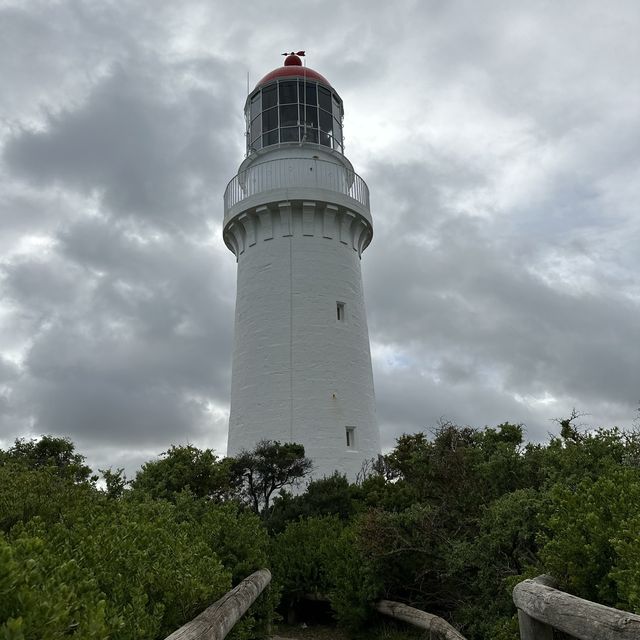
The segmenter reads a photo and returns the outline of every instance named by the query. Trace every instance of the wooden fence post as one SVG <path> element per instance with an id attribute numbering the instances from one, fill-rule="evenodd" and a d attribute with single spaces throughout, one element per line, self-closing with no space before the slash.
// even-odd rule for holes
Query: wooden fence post
<path id="1" fill-rule="evenodd" d="M 525 580 L 516 585 L 513 591 L 513 600 L 518 610 L 521 640 L 551 640 L 554 629 L 561 631 L 578 640 L 638 640 L 640 636 L 640 616 L 632 613 L 620 610 L 583 599 L 549 586 L 552 582 L 546 575 L 532 580 Z"/>
<path id="2" fill-rule="evenodd" d="M 553 629 L 552 627 L 533 618 L 520 609 L 518 609 L 518 617 L 520 636 L 521 640 L 553 640 Z"/>

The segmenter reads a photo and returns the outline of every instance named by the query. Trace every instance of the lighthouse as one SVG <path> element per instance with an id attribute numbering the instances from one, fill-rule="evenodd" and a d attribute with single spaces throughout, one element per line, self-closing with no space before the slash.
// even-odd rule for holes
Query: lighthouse
<path id="1" fill-rule="evenodd" d="M 373 236 L 368 187 L 344 154 L 343 129 L 343 102 L 336 90 L 321 74 L 303 65 L 300 52 L 287 54 L 283 66 L 265 75 L 248 95 L 245 106 L 246 128 L 246 157 L 225 190 L 223 239 L 237 259 L 237 288 L 228 445 L 228 455 L 233 456 L 263 440 L 301 443 L 313 464 L 313 479 L 341 472 L 354 481 L 364 462 L 380 454 L 371 360 L 360 261 Z"/>

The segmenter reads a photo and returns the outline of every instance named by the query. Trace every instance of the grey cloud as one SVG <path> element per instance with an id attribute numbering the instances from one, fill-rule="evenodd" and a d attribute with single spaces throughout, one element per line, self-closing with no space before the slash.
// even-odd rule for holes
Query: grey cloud
<path id="1" fill-rule="evenodd" d="M 45 131 L 24 131 L 8 141 L 5 150 L 5 159 L 10 169 L 38 184 L 63 184 L 87 194 L 98 194 L 114 216 L 139 216 L 156 225 L 175 230 L 202 225 L 209 200 L 202 191 L 211 188 L 212 194 L 221 192 L 225 176 L 220 170 L 228 166 L 215 150 L 232 145 L 229 133 L 232 112 L 225 94 L 219 91 L 226 70 L 210 58 L 209 67 L 218 68 L 219 79 L 206 90 L 191 88 L 182 96 L 179 92 L 180 86 L 165 86 L 157 76 L 168 71 L 157 65 L 144 65 L 135 71 L 118 66 L 93 91 L 85 104 L 78 108 L 49 116 Z"/>
<path id="2" fill-rule="evenodd" d="M 8 298 L 28 308 L 34 313 L 42 313 L 58 306 L 72 305 L 76 300 L 77 293 L 76 284 L 79 273 L 79 269 L 70 269 L 65 265 L 61 265 L 59 261 L 48 259 L 30 259 L 11 263 L 4 267 L 5 294 Z"/>
<path id="3" fill-rule="evenodd" d="M 628 282 L 609 272 L 603 263 L 591 275 L 597 284 L 582 290 L 569 283 L 549 284 L 536 273 L 539 259 L 547 250 L 567 259 L 586 259 L 598 266 L 593 239 L 575 233 L 583 224 L 595 230 L 603 227 L 602 198 L 588 191 L 585 199 L 567 190 L 565 198 L 551 197 L 552 213 L 562 217 L 562 231 L 543 208 L 509 219 L 502 216 L 472 218 L 454 212 L 442 187 L 443 181 L 431 159 L 427 164 L 413 163 L 394 167 L 384 176 L 385 164 L 370 166 L 374 196 L 378 188 L 376 220 L 386 217 L 363 260 L 371 334 L 374 341 L 411 356 L 409 366 L 400 372 L 376 368 L 377 399 L 385 428 L 397 434 L 390 416 L 400 425 L 417 424 L 416 406 L 420 398 L 424 420 L 432 425 L 440 415 L 460 415 L 474 425 L 492 415 L 530 423 L 531 437 L 542 438 L 549 428 L 547 422 L 576 406 L 588 412 L 609 402 L 617 418 L 629 425 L 640 394 L 640 330 L 638 305 L 627 296 Z M 453 173 L 443 180 L 457 180 L 461 190 L 482 180 L 481 175 Z M 543 397 L 547 394 L 557 399 L 552 405 L 540 404 L 535 408 L 513 399 Z M 482 388 L 483 411 L 467 410 L 467 403 Z M 426 388 L 412 395 L 406 378 L 411 377 Z M 403 384 L 390 385 L 389 376 L 403 376 Z M 530 233 L 529 221 L 538 218 L 536 233 Z M 582 218 L 585 206 L 590 207 L 587 221 Z M 438 388 L 429 394 L 429 384 Z M 428 370 L 426 380 L 420 369 Z M 394 412 L 383 409 L 390 404 Z"/>
<path id="4" fill-rule="evenodd" d="M 95 466 L 126 466 L 129 471 L 177 441 L 224 448 L 233 316 L 235 263 L 219 237 L 222 191 L 242 158 L 245 71 L 255 80 L 279 64 L 280 51 L 307 48 L 309 65 L 327 77 L 346 100 L 348 155 L 371 188 L 376 237 L 362 259 L 370 330 L 376 348 L 375 375 L 378 410 L 385 447 L 403 432 L 433 427 L 441 417 L 477 426 L 510 420 L 525 423 L 530 439 L 543 439 L 556 418 L 576 407 L 598 424 L 631 424 L 640 394 L 637 174 L 638 85 L 628 78 L 629 60 L 637 50 L 638 13 L 633 1 L 604 10 L 599 2 L 491 7 L 472 2 L 405 2 L 401 6 L 313 1 L 303 14 L 278 3 L 258 1 L 240 21 L 235 5 L 213 2 L 103 4 L 89 1 L 23 4 L 2 11 L 0 31 L 6 36 L 0 71 L 10 90 L 1 97 L 1 266 L 0 401 L 0 438 L 49 431 L 73 437 Z M 375 113 L 380 132 L 358 130 L 357 123 Z"/>
<path id="5" fill-rule="evenodd" d="M 15 380 L 19 375 L 20 372 L 19 367 L 9 360 L 2 356 L 0 356 L 0 384 L 1 384 Z"/>

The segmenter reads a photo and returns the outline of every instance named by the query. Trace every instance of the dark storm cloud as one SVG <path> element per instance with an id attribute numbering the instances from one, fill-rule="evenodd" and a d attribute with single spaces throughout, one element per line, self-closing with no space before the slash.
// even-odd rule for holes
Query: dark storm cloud
<path id="1" fill-rule="evenodd" d="M 35 261 L 16 263 L 7 268 L 6 285 L 11 299 L 35 315 L 46 312 L 47 323 L 36 325 L 24 367 L 28 380 L 23 383 L 19 404 L 30 410 L 39 430 L 69 433 L 84 440 L 107 439 L 127 432 L 132 440 L 165 439 L 175 432 L 182 438 L 198 432 L 200 417 L 190 398 L 197 395 L 219 403 L 227 402 L 232 309 L 230 296 L 205 285 L 212 273 L 223 271 L 210 249 L 168 237 L 145 244 L 132 240 L 114 224 L 95 219 L 82 221 L 61 233 L 56 261 L 50 257 L 45 266 Z M 112 429 L 105 428 L 112 419 Z M 189 254 L 188 262 L 180 257 Z"/>
<path id="2" fill-rule="evenodd" d="M 428 167 L 418 163 L 395 168 L 391 179 L 383 177 L 383 168 L 373 170 L 374 180 L 381 188 L 378 204 L 379 215 L 392 211 L 392 225 L 384 225 L 364 260 L 370 329 L 375 341 L 400 353 L 400 364 L 388 367 L 379 361 L 376 373 L 378 409 L 387 433 L 399 434 L 410 424 L 418 424 L 420 411 L 425 425 L 434 425 L 441 416 L 473 424 L 509 419 L 529 425 L 529 436 L 538 439 L 549 431 L 548 419 L 562 415 L 574 405 L 597 414 L 602 404 L 618 405 L 617 417 L 629 423 L 640 396 L 640 327 L 637 304 L 620 288 L 601 286 L 608 279 L 602 274 L 599 287 L 583 289 L 570 284 L 552 285 L 535 272 L 536 258 L 541 247 L 554 250 L 567 259 L 584 254 L 584 247 L 570 241 L 563 243 L 552 224 L 547 230 L 549 237 L 513 233 L 513 226 L 523 222 L 489 217 L 472 218 L 452 212 L 446 197 L 432 188 L 433 178 Z M 559 398 L 559 402 L 533 409 L 527 400 L 543 399 L 547 395 Z M 552 203 L 560 209 L 568 205 L 554 198 Z M 580 198 L 574 198 L 571 205 L 580 210 Z M 426 203 L 419 211 L 411 208 L 419 201 Z M 474 183 L 464 179 L 462 188 Z M 466 398 L 462 405 L 456 398 Z"/>
<path id="3" fill-rule="evenodd" d="M 212 56 L 192 56 L 163 62 L 132 44 L 124 59 L 111 60 L 86 91 L 41 118 L 12 126 L 3 151 L 5 169 L 21 182 L 0 195 L 4 226 L 15 239 L 8 243 L 1 273 L 5 306 L 5 336 L 12 335 L 22 354 L 19 365 L 3 359 L 2 373 L 12 392 L 2 397 L 3 426 L 8 438 L 26 431 L 66 434 L 94 453 L 101 466 L 107 464 L 100 449 L 116 441 L 123 443 L 112 451 L 116 460 L 145 461 L 141 454 L 122 455 L 121 447 L 157 453 L 171 443 L 193 440 L 207 432 L 208 444 L 223 450 L 226 435 L 212 406 L 227 406 L 233 305 L 233 257 L 211 239 L 221 208 L 220 194 L 233 169 L 222 149 L 239 152 L 241 137 L 231 135 L 239 115 L 229 104 L 234 95 L 223 89 L 229 69 Z M 57 36 L 43 20 L 18 10 L 8 17 L 15 28 L 42 32 L 43 42 Z M 108 40 L 125 25 L 115 23 L 110 9 L 100 27 L 94 20 L 91 31 L 102 29 Z M 68 65 L 79 53 L 58 46 L 55 53 Z M 71 16 L 65 10 L 56 17 L 85 21 L 91 16 Z M 16 249 L 19 240 L 28 239 L 25 250 Z M 34 46 L 30 36 L 24 46 Z"/>

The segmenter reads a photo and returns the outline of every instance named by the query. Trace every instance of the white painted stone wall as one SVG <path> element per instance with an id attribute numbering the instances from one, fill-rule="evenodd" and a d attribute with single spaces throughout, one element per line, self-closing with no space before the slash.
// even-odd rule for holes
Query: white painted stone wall
<path id="1" fill-rule="evenodd" d="M 265 439 L 303 443 L 307 455 L 314 461 L 314 478 L 330 475 L 336 469 L 354 480 L 364 461 L 380 453 L 369 343 L 359 256 L 371 237 L 370 217 L 359 207 L 347 208 L 343 198 L 335 198 L 335 204 L 323 189 L 321 198 L 294 199 L 276 199 L 240 212 L 225 221 L 225 240 L 238 256 L 238 270 L 228 454 L 233 455 L 244 449 L 252 449 L 258 441 Z M 346 427 L 355 427 L 355 445 L 347 448 Z M 341 322 L 337 317 L 337 302 L 344 303 L 345 317 Z"/>

